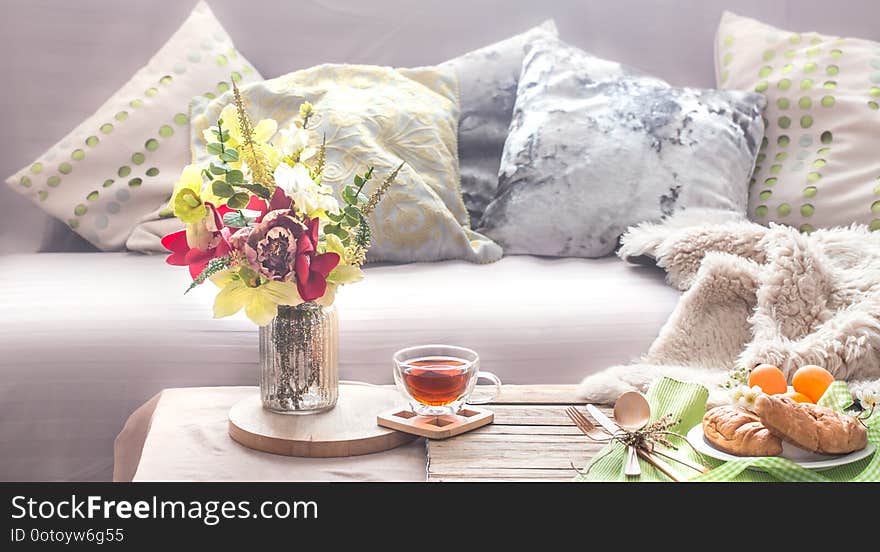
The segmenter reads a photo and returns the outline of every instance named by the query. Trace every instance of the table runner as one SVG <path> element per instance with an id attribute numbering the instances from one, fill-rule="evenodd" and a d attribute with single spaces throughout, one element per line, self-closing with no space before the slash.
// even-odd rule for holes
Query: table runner
<path id="1" fill-rule="evenodd" d="M 805 469 L 787 459 L 775 457 L 746 458 L 725 462 L 699 455 L 686 444 L 682 444 L 676 454 L 698 461 L 711 468 L 708 473 L 700 475 L 692 470 L 672 463 L 678 474 L 685 480 L 696 482 L 880 482 L 880 456 L 877 452 L 865 459 L 848 465 L 819 472 Z M 682 435 L 700 422 L 706 409 L 708 390 L 701 385 L 680 382 L 666 377 L 657 380 L 650 388 L 647 397 L 651 407 L 653 421 L 668 412 L 682 421 L 671 430 Z M 622 472 L 625 450 L 623 445 L 615 442 L 602 449 L 579 475 L 575 477 L 575 481 L 617 481 L 668 482 L 669 478 L 648 463 L 641 461 L 642 476 L 637 480 L 625 477 Z M 845 410 L 852 404 L 852 398 L 844 382 L 835 382 L 818 403 L 841 412 Z M 880 444 L 880 411 L 867 420 L 869 443 Z M 760 468 L 767 471 L 753 470 L 749 467 Z"/>

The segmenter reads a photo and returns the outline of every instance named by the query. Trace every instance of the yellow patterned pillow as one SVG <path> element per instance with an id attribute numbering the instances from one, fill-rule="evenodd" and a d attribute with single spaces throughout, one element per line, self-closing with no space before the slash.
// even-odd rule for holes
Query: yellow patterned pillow
<path id="1" fill-rule="evenodd" d="M 406 162 L 397 179 L 371 216 L 374 236 L 368 259 L 372 261 L 412 262 L 463 259 L 475 262 L 491 262 L 501 257 L 501 248 L 489 239 L 471 230 L 460 190 L 456 135 L 459 113 L 456 76 L 450 71 L 433 68 L 396 70 L 386 67 L 350 65 L 321 65 L 241 88 L 245 103 L 253 120 L 276 119 L 280 130 L 289 127 L 297 117 L 300 104 L 305 100 L 314 104 L 316 115 L 309 121 L 317 136 L 326 135 L 327 159 L 323 182 L 332 186 L 337 192 L 371 164 L 377 169 L 371 186 L 375 186 L 402 161 Z M 221 109 L 232 100 L 228 93 L 207 105 L 194 104 L 192 110 L 192 146 L 198 163 L 204 150 L 202 131 L 217 120 Z"/>

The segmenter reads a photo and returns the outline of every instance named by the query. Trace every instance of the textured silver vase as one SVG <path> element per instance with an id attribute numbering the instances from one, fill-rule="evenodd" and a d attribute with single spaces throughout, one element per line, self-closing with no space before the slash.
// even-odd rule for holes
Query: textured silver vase
<path id="1" fill-rule="evenodd" d="M 261 393 L 263 407 L 271 411 L 284 414 L 308 414 L 326 411 L 334 407 L 338 396 L 338 318 L 335 306 L 323 307 L 311 301 L 294 307 L 279 306 L 277 315 L 268 325 L 260 327 Z"/>

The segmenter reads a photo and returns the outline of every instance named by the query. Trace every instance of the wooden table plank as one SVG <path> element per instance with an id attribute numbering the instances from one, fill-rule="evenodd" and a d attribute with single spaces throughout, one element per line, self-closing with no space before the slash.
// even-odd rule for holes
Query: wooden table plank
<path id="1" fill-rule="evenodd" d="M 593 442 L 581 434 L 564 413 L 566 406 L 586 404 L 577 396 L 576 385 L 504 385 L 498 399 L 487 407 L 495 412 L 495 422 L 490 425 L 448 440 L 428 442 L 428 481 L 570 481 L 604 445 Z M 611 415 L 610 408 L 601 407 L 605 413 Z"/>
<path id="2" fill-rule="evenodd" d="M 444 473 L 438 472 L 432 473 L 432 481 L 443 482 L 494 482 L 503 481 L 536 482 L 570 481 L 577 473 L 570 467 L 562 469 L 516 469 L 494 468 L 487 470 L 475 468 L 458 472 Z"/>
<path id="3" fill-rule="evenodd" d="M 537 426 L 496 424 L 495 423 L 476 429 L 471 433 L 478 434 L 494 434 L 517 435 L 584 435 L 574 426 L 535 425 Z"/>
<path id="4" fill-rule="evenodd" d="M 574 426 L 563 410 L 570 405 L 497 405 L 493 404 L 487 407 L 495 413 L 495 419 L 494 423 L 512 425 L 542 425 L 565 426 Z M 605 412 L 611 413 L 606 407 Z"/>
<path id="5" fill-rule="evenodd" d="M 577 385 L 503 385 L 499 395 L 492 404 L 562 404 L 566 405 L 587 403 L 577 395 Z"/>

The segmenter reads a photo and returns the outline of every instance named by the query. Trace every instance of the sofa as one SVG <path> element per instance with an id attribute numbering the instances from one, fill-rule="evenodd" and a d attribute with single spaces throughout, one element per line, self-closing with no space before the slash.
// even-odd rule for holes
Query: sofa
<path id="1" fill-rule="evenodd" d="M 110 480 L 114 438 L 131 412 L 164 387 L 255 385 L 258 380 L 257 328 L 241 315 L 217 321 L 211 318 L 213 291 L 204 287 L 185 295 L 188 273 L 166 266 L 161 256 L 100 252 L 18 195 L 0 186 L 0 473 L 0 480 Z M 591 372 L 635 359 L 646 351 L 680 297 L 656 267 L 628 265 L 615 257 L 589 259 L 510 256 L 483 266 L 460 261 L 368 266 L 365 281 L 339 292 L 341 378 L 379 383 L 392 382 L 390 356 L 396 349 L 417 343 L 444 342 L 472 347 L 481 353 L 482 365 L 508 383 L 575 383 Z M 521 31 L 551 16 L 565 39 L 596 54 L 647 69 L 674 84 L 712 87 L 712 39 L 722 9 L 734 7 L 727 1 L 618 0 L 614 2 L 555 1 L 550 3 L 494 0 L 475 2 L 380 0 L 307 1 L 287 6 L 268 0 L 213 0 L 210 4 L 240 48 L 264 75 L 272 76 L 325 61 L 407 66 L 435 63 Z M 138 4 L 85 0 L 73 4 L 9 0 L 0 45 L 20 55 L 3 57 L 5 88 L 0 103 L 5 129 L 0 165 L 9 175 L 87 115 L 161 44 L 193 6 L 169 0 Z M 832 12 L 820 0 L 736 1 L 737 11 L 783 26 L 878 38 L 875 20 L 862 14 L 880 12 L 871 0 L 839 1 Z"/>

